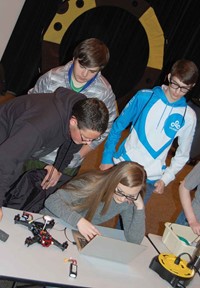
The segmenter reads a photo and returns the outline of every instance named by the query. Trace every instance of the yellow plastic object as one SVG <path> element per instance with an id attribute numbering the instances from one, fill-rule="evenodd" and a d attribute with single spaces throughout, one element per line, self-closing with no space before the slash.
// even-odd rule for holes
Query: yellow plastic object
<path id="1" fill-rule="evenodd" d="M 177 256 L 173 254 L 168 254 L 164 253 L 159 255 L 158 258 L 159 261 L 162 266 L 171 273 L 177 276 L 188 279 L 193 277 L 195 273 L 194 269 L 191 270 L 191 269 L 187 267 L 187 261 L 183 260 L 185 259 L 180 258 L 180 262 L 177 264 L 176 265 L 175 261 L 177 258 Z"/>

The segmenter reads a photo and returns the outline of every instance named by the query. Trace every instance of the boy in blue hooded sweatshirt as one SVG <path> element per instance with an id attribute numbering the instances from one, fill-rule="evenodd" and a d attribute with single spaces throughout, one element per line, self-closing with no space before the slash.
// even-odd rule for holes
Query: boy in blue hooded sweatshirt
<path id="1" fill-rule="evenodd" d="M 175 62 L 168 76 L 169 86 L 164 85 L 155 87 L 152 90 L 146 89 L 138 91 L 134 97 L 128 103 L 114 123 L 105 144 L 102 162 L 100 166 L 100 170 L 105 170 L 122 161 L 133 161 L 143 165 L 147 173 L 147 191 L 144 201 L 147 202 L 153 192 L 160 194 L 164 193 L 164 188 L 174 179 L 176 174 L 181 170 L 188 160 L 196 124 L 196 114 L 187 104 L 184 96 L 193 88 L 197 81 L 198 77 L 198 67 L 191 61 L 183 59 Z M 166 160 L 168 152 L 176 136 L 178 140 L 178 146 L 169 166 L 166 166 Z M 116 146 L 121 136 L 122 131 L 126 129 L 131 124 L 130 132 L 128 136 L 122 143 L 116 152 Z"/>

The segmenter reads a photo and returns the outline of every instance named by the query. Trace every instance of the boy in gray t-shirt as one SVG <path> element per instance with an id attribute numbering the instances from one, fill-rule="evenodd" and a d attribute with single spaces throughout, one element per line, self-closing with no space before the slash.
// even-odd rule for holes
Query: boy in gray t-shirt
<path id="1" fill-rule="evenodd" d="M 181 183 L 179 187 L 179 193 L 180 199 L 183 209 L 184 212 L 181 212 L 181 213 L 178 218 L 177 217 L 176 223 L 190 226 L 195 234 L 200 235 L 200 161 L 191 171 L 185 178 Z M 191 200 L 191 198 L 190 191 L 196 189 L 195 196 L 193 200 Z"/>

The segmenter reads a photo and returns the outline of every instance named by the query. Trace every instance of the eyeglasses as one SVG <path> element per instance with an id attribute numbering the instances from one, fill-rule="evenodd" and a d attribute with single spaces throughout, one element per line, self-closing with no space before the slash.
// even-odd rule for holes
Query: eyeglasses
<path id="1" fill-rule="evenodd" d="M 127 195 L 122 192 L 118 187 L 116 187 L 114 193 L 119 196 L 122 197 L 124 197 L 128 200 L 133 202 L 137 200 L 139 196 L 140 193 L 139 193 L 135 196 L 131 195 Z"/>
<path id="2" fill-rule="evenodd" d="M 97 137 L 99 138 L 91 139 L 87 138 L 83 136 L 80 129 L 79 130 L 79 131 L 82 143 L 83 142 L 87 142 L 87 143 L 95 141 L 97 141 L 101 140 L 101 136 Z"/>
<path id="3" fill-rule="evenodd" d="M 191 88 L 183 87 L 185 86 L 180 86 L 178 83 L 174 82 L 170 79 L 169 83 L 172 88 L 177 90 L 177 89 L 181 88 L 180 89 L 181 92 L 186 94 L 187 93 L 191 90 Z"/>

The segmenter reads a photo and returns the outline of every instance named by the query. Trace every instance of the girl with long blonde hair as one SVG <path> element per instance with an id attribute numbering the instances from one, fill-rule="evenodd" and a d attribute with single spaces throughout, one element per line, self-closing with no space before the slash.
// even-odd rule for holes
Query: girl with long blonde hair
<path id="1" fill-rule="evenodd" d="M 145 233 L 145 215 L 143 199 L 143 195 L 145 191 L 146 173 L 143 167 L 137 163 L 124 161 L 114 166 L 110 169 L 105 171 L 96 170 L 86 172 L 75 177 L 71 181 L 67 183 L 63 189 L 59 189 L 45 201 L 45 209 L 42 210 L 41 213 L 59 217 L 74 227 L 78 229 L 81 234 L 88 240 L 100 233 L 95 225 L 101 224 L 120 214 L 123 222 L 125 237 L 127 241 L 135 243 L 141 243 Z"/>

